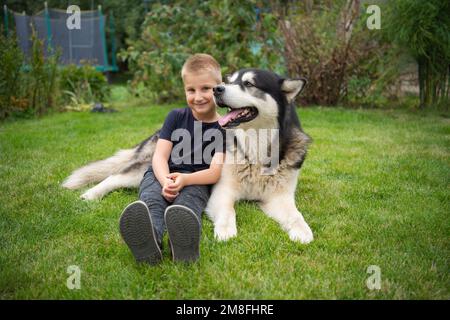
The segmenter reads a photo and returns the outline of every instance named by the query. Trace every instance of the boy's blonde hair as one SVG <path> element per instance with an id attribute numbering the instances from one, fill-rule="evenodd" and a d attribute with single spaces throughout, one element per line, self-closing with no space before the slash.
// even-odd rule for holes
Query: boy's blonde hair
<path id="1" fill-rule="evenodd" d="M 191 73 L 210 72 L 219 85 L 222 81 L 221 69 L 219 64 L 211 55 L 202 53 L 198 53 L 189 57 L 185 62 L 182 68 L 181 73 L 182 78 L 184 82 L 186 73 Z"/>

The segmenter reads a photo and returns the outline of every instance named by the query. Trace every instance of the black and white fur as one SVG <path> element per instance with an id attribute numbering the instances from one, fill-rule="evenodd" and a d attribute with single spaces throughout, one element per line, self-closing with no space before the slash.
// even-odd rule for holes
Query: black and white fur
<path id="1" fill-rule="evenodd" d="M 256 108 L 257 117 L 249 121 L 241 122 L 236 125 L 231 123 L 232 128 L 247 129 L 279 129 L 279 164 L 274 175 L 262 175 L 263 163 L 251 163 L 259 157 L 251 154 L 255 149 L 242 147 L 246 153 L 246 159 L 254 159 L 243 164 L 224 164 L 220 180 L 214 187 L 206 211 L 214 223 L 216 237 L 221 240 L 226 240 L 237 235 L 236 220 L 236 215 L 233 204 L 240 199 L 256 200 L 264 212 L 278 222 L 283 229 L 287 231 L 291 240 L 309 244 L 313 239 L 313 233 L 296 207 L 295 202 L 295 191 L 298 179 L 299 170 L 302 165 L 306 155 L 309 138 L 302 130 L 292 102 L 301 91 L 306 83 L 306 79 L 284 79 L 271 72 L 254 69 L 244 69 L 234 74 L 228 79 L 229 83 L 215 89 L 215 99 L 218 106 L 232 109 L 247 108 Z M 245 136 L 238 136 L 238 144 L 245 144 Z M 225 128 L 231 125 L 227 124 Z"/>
<path id="2" fill-rule="evenodd" d="M 244 162 L 234 163 L 225 162 L 220 179 L 214 187 L 206 209 L 208 215 L 214 223 L 214 234 L 218 240 L 227 240 L 237 235 L 235 202 L 242 199 L 257 201 L 264 212 L 279 223 L 293 241 L 308 243 L 313 240 L 313 233 L 295 204 L 295 192 L 299 171 L 305 158 L 310 139 L 302 130 L 293 102 L 306 83 L 305 79 L 285 79 L 272 72 L 256 69 L 244 69 L 235 73 L 228 79 L 228 83 L 214 88 L 215 103 L 220 107 L 227 107 L 235 115 L 237 109 L 245 111 L 223 125 L 225 129 L 241 129 L 236 137 L 237 152 L 241 152 Z M 97 199 L 116 189 L 124 187 L 138 187 L 143 175 L 151 162 L 158 135 L 158 131 L 133 149 L 121 150 L 110 158 L 92 163 L 73 172 L 62 185 L 70 189 L 76 189 L 90 183 L 101 181 L 100 183 L 85 192 L 81 197 L 88 200 Z M 258 162 L 254 146 L 245 146 L 246 140 L 245 129 L 279 129 L 279 155 L 279 164 L 275 169 L 275 173 L 267 175 L 261 174 L 266 164 Z"/>

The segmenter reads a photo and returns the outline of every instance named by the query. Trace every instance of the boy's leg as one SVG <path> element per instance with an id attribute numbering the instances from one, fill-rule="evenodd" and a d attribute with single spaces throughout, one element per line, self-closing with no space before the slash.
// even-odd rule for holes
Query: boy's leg
<path id="1" fill-rule="evenodd" d="M 167 226 L 171 251 L 174 261 L 180 261 L 189 262 L 197 260 L 199 256 L 199 248 L 201 232 L 201 215 L 206 206 L 210 193 L 209 186 L 202 186 L 195 185 L 189 186 L 182 189 L 172 205 L 167 208 L 165 214 L 165 221 Z"/>
<path id="2" fill-rule="evenodd" d="M 175 205 L 181 205 L 185 206 L 189 208 L 193 211 L 200 221 L 201 221 L 202 214 L 206 207 L 208 201 L 211 194 L 211 190 L 210 186 L 206 185 L 190 185 L 183 188 L 180 193 L 175 199 L 173 203 Z"/>
<path id="3" fill-rule="evenodd" d="M 161 261 L 162 257 L 161 249 L 156 240 L 155 234 L 151 217 L 147 205 L 139 200 L 129 204 L 124 210 L 119 220 L 120 234 L 138 262 L 146 262 L 150 264 L 155 264 Z"/>
<path id="4" fill-rule="evenodd" d="M 152 219 L 154 231 L 158 245 L 161 247 L 163 235 L 165 230 L 164 213 L 167 207 L 170 203 L 165 200 L 161 193 L 162 192 L 162 188 L 159 182 L 151 169 L 147 171 L 140 185 L 139 194 L 139 199 L 145 203 L 150 211 L 150 215 Z"/>

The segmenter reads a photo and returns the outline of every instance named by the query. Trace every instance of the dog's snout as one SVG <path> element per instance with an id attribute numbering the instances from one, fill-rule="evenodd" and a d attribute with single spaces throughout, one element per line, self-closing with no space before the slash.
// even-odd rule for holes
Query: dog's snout
<path id="1" fill-rule="evenodd" d="M 225 92 L 225 87 L 222 85 L 220 85 L 215 87 L 214 86 L 213 91 L 214 95 L 218 96 L 222 94 L 223 94 L 224 90 Z"/>

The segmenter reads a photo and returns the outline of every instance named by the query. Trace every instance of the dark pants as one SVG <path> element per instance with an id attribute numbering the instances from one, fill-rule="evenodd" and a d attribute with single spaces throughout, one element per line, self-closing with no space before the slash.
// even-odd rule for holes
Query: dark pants
<path id="1" fill-rule="evenodd" d="M 209 185 L 193 185 L 185 186 L 179 193 L 179 194 L 172 203 L 168 202 L 162 195 L 162 187 L 154 174 L 153 170 L 150 168 L 145 174 L 141 182 L 139 192 L 139 199 L 147 204 L 152 220 L 157 242 L 161 246 L 163 235 L 166 228 L 164 221 L 164 213 L 167 207 L 173 204 L 186 206 L 196 214 L 200 222 L 202 213 L 206 207 L 210 195 L 211 189 Z"/>

